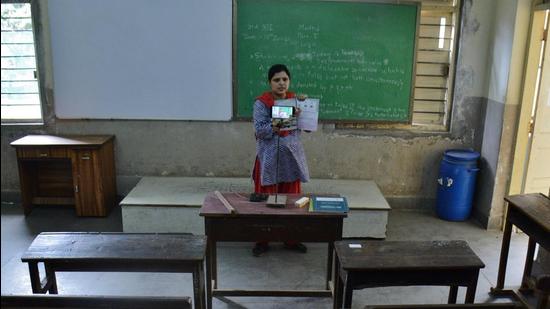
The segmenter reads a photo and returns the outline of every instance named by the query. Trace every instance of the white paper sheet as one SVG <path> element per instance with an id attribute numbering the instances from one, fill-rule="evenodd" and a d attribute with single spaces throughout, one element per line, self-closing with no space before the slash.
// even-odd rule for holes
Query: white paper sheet
<path id="1" fill-rule="evenodd" d="M 300 116 L 298 118 L 298 128 L 304 130 L 313 131 L 317 131 L 318 125 L 319 103 L 319 99 L 309 98 L 303 101 L 297 101 L 297 105 L 301 110 Z"/>
<path id="2" fill-rule="evenodd" d="M 275 101 L 275 105 L 282 106 L 290 106 L 297 107 L 301 109 L 301 113 L 297 120 L 297 128 L 299 129 L 311 131 L 317 131 L 318 125 L 319 99 L 312 98 L 308 98 L 302 101 L 298 100 L 295 98 L 290 98 L 292 99 L 278 100 Z"/>

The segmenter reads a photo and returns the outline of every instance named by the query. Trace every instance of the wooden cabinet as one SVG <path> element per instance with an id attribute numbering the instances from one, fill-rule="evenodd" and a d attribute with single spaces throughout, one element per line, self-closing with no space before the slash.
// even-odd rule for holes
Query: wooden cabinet
<path id="1" fill-rule="evenodd" d="M 74 205 L 78 216 L 106 216 L 110 210 L 116 203 L 116 177 L 114 159 L 114 136 L 110 135 L 94 136 L 63 136 L 41 135 L 29 135 L 10 143 L 16 149 L 18 162 L 22 201 L 22 205 L 26 214 L 30 213 L 34 205 L 52 204 L 59 205 Z"/>

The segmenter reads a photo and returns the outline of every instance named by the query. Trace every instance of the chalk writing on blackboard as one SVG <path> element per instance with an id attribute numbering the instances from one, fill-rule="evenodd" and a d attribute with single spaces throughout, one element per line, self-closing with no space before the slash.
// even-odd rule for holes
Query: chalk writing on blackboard
<path id="1" fill-rule="evenodd" d="M 417 11 L 417 5 L 403 5 L 357 2 L 303 1 L 237 0 L 237 116 L 250 116 L 253 98 L 266 89 L 265 73 L 271 64 L 286 63 L 292 72 L 291 89 L 321 99 L 320 119 L 403 121 L 410 120 L 410 103 Z M 393 24 L 392 20 L 401 20 Z"/>

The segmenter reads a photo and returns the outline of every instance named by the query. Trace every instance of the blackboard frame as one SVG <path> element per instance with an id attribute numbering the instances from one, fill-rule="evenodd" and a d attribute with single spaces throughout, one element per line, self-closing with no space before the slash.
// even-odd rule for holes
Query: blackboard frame
<path id="1" fill-rule="evenodd" d="M 318 120 L 322 123 L 351 124 L 368 124 L 391 125 L 408 125 L 412 124 L 414 93 L 416 78 L 416 69 L 418 42 L 418 36 L 420 23 L 421 5 L 421 1 L 407 0 L 403 1 L 399 0 L 314 0 L 317 2 L 338 2 L 342 3 L 346 2 L 355 3 L 389 4 L 400 5 L 412 5 L 416 6 L 416 20 L 412 61 L 411 76 L 411 82 L 409 91 L 408 114 L 407 119 L 394 121 L 383 120 L 333 119 L 321 118 Z M 239 109 L 238 90 L 239 89 L 237 72 L 238 60 L 237 48 L 238 32 L 238 0 L 233 0 L 232 37 L 233 46 L 232 48 L 233 94 L 233 116 L 232 120 L 237 121 L 250 121 L 253 116 L 238 116 Z M 313 0 L 298 0 L 296 1 L 308 2 Z"/>

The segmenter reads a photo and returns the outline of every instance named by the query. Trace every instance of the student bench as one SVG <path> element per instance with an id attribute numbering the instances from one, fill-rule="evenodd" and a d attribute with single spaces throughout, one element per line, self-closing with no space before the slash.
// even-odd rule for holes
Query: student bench
<path id="1" fill-rule="evenodd" d="M 204 264 L 206 249 L 206 236 L 198 236 L 186 234 L 150 234 L 128 233 L 100 233 L 64 232 L 62 233 L 42 233 L 37 236 L 22 257 L 22 261 L 28 264 L 32 289 L 33 293 L 43 293 L 58 294 L 55 272 L 60 271 L 111 272 L 164 272 L 193 273 L 193 287 L 195 308 L 206 308 L 205 291 Z M 43 262 L 45 271 L 45 280 L 41 283 L 38 264 Z"/>
<path id="2" fill-rule="evenodd" d="M 550 198 L 540 193 L 534 193 L 530 194 L 513 195 L 505 198 L 508 206 L 503 235 L 497 283 L 495 287 L 491 289 L 491 295 L 498 297 L 502 296 L 511 297 L 524 303 L 528 303 L 527 299 L 529 295 L 535 293 L 537 298 L 537 308 L 548 308 L 550 295 L 550 277 L 546 270 L 542 270 L 535 269 L 534 257 L 537 244 L 547 250 L 550 250 Z M 518 291 L 510 289 L 504 289 L 504 285 L 507 265 L 508 256 L 513 224 L 524 232 L 529 238 L 521 286 Z"/>
<path id="3" fill-rule="evenodd" d="M 251 178 L 195 177 L 143 177 L 120 204 L 122 210 L 123 232 L 186 232 L 196 234 L 205 234 L 204 220 L 199 216 L 199 210 L 207 194 L 214 191 L 227 192 L 250 192 L 254 189 Z M 337 193 L 347 198 L 350 209 L 348 217 L 344 219 L 343 238 L 385 238 L 388 214 L 391 209 L 389 205 L 374 181 L 366 180 L 313 179 L 309 182 L 302 184 L 302 193 L 322 192 L 327 193 Z"/>
<path id="4" fill-rule="evenodd" d="M 347 240 L 335 242 L 334 246 L 336 251 L 334 308 L 351 308 L 353 290 L 374 287 L 422 285 L 435 286 L 450 286 L 448 302 L 452 304 L 456 303 L 458 286 L 467 286 L 465 303 L 473 303 L 480 269 L 485 266 L 478 256 L 473 252 L 465 241 L 355 241 Z"/>
<path id="5" fill-rule="evenodd" d="M 525 308 L 521 303 L 515 302 L 517 303 L 491 303 L 469 304 L 443 304 L 409 305 L 383 305 L 367 306 L 363 309 L 523 309 Z"/>
<path id="6" fill-rule="evenodd" d="M 113 296 L 91 295 L 80 296 L 72 295 L 42 295 L 33 294 L 29 295 L 1 295 L 1 308 L 6 309 L 16 309 L 39 308 L 45 309 L 50 308 L 71 308 L 75 309 L 84 308 L 96 308 L 139 309 L 148 309 L 152 308 L 159 309 L 191 309 L 191 299 L 188 297 L 165 297 L 143 296 Z"/>

